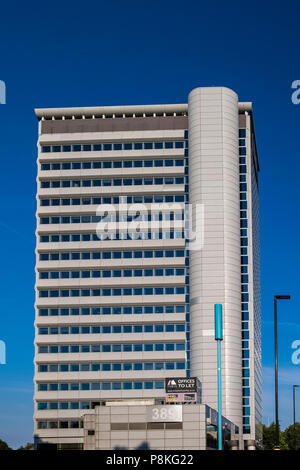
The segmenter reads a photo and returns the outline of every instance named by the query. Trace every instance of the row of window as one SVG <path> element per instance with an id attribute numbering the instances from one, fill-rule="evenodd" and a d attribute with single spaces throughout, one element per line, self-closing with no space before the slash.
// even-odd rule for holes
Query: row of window
<path id="1" fill-rule="evenodd" d="M 188 313 L 185 315 L 186 331 L 186 373 L 186 377 L 190 377 L 191 373 L 190 352 L 190 314 Z M 185 300 L 187 307 L 187 313 L 189 310 L 190 294 L 188 268 L 186 271 L 186 291 Z M 185 175 L 189 174 L 188 146 L 188 140 L 187 140 L 186 144 L 185 157 Z M 189 177 L 187 176 L 185 180 L 185 190 L 187 202 L 189 202 Z M 189 257 L 190 253 L 189 250 L 186 250 L 186 255 L 185 262 L 186 266 L 189 266 Z M 188 229 L 186 233 L 186 238 L 189 238 L 190 234 Z M 185 130 L 185 139 L 188 139 L 188 134 Z"/>
<path id="2" fill-rule="evenodd" d="M 168 194 L 157 194 L 151 195 L 141 195 L 131 196 L 127 195 L 107 197 L 107 196 L 101 198 L 101 204 L 139 204 L 160 203 L 170 203 L 183 202 L 188 201 L 188 194 L 180 194 L 176 195 Z"/>
<path id="3" fill-rule="evenodd" d="M 49 290 L 39 289 L 39 297 L 44 298 L 51 297 L 49 298 L 60 297 L 78 297 L 121 296 L 161 295 L 180 295 L 185 294 L 185 289 L 184 285 L 179 287 L 150 287 L 128 288 L 112 288 L 90 289 L 57 289 Z"/>
<path id="4" fill-rule="evenodd" d="M 113 234 L 113 238 L 108 238 L 101 241 L 110 240 L 151 240 L 174 239 L 185 239 L 185 231 L 161 231 L 159 232 L 155 231 L 139 232 L 135 231 L 133 232 L 127 231 L 129 232 L 117 232 Z M 69 242 L 75 242 L 100 241 L 99 237 L 97 233 L 82 233 L 78 234 L 74 233 L 70 234 L 65 233 L 63 234 L 54 234 L 40 235 L 40 243 Z"/>
<path id="5" fill-rule="evenodd" d="M 155 305 L 139 306 L 115 306 L 91 307 L 69 308 L 42 308 L 38 310 L 38 316 L 68 316 L 91 315 L 104 315 L 137 314 L 162 314 L 185 313 L 186 309 L 185 305 Z"/>
<path id="6" fill-rule="evenodd" d="M 164 381 L 155 382 L 151 381 L 139 382 L 141 381 L 133 382 L 129 381 L 119 382 L 104 382 L 74 382 L 66 383 L 68 382 L 56 383 L 42 383 L 38 384 L 38 391 L 70 391 L 109 390 L 131 390 L 133 389 L 138 390 L 145 389 L 147 390 L 156 388 L 159 389 L 164 389 Z M 50 402 L 52 407 L 48 408 L 39 408 L 39 406 L 46 406 L 42 404 L 44 402 L 39 402 L 38 409 L 59 409 L 54 407 L 56 402 Z M 80 409 L 76 408 L 80 402 L 70 402 L 70 409 Z"/>
<path id="7" fill-rule="evenodd" d="M 132 269 L 97 270 L 65 271 L 43 271 L 39 273 L 39 279 L 75 279 L 82 278 L 80 279 L 93 278 L 110 278 L 133 277 L 150 277 L 173 276 L 185 276 L 185 268 L 159 268 L 157 269 Z"/>
<path id="8" fill-rule="evenodd" d="M 114 325 L 92 326 L 88 325 L 80 326 L 71 326 L 49 327 L 42 327 L 38 328 L 38 335 L 52 335 L 85 334 L 122 334 L 141 333 L 158 333 L 181 332 L 185 331 L 185 324 L 147 324 L 129 325 Z"/>
<path id="9" fill-rule="evenodd" d="M 103 352 L 101 353 L 110 352 L 108 353 L 115 352 L 119 353 L 122 352 L 147 352 L 180 351 L 185 351 L 185 343 L 137 343 L 131 344 L 123 343 L 121 344 L 93 344 L 71 345 L 40 345 L 38 348 L 38 352 L 41 354 L 47 354 L 51 353 L 55 354 L 62 353 L 60 354 L 71 353 L 96 353 Z"/>
<path id="10" fill-rule="evenodd" d="M 183 428 L 183 423 L 181 422 L 135 422 L 137 423 L 131 422 L 122 422 L 118 423 L 110 423 L 110 431 L 122 431 L 145 430 L 159 430 L 157 429 L 164 430 L 162 429 L 171 430 L 177 430 Z M 90 430 L 93 432 L 95 431 Z"/>
<path id="11" fill-rule="evenodd" d="M 38 421 L 37 424 L 38 429 L 74 429 L 83 428 L 83 421 L 73 420 L 69 420 L 71 421 Z M 82 408 L 85 409 L 89 409 L 87 408 Z"/>
<path id="12" fill-rule="evenodd" d="M 132 178 L 125 178 L 114 178 L 96 179 L 62 180 L 44 180 L 40 182 L 41 188 L 64 188 L 93 187 L 129 186 L 164 185 L 184 185 L 184 177 L 154 177 Z"/>
<path id="13" fill-rule="evenodd" d="M 116 160 L 110 161 L 106 160 L 98 161 L 55 162 L 56 163 L 41 163 L 41 171 L 47 171 L 74 170 L 97 169 L 139 168 L 164 167 L 184 167 L 184 159 L 160 159 L 150 160 L 146 160 Z"/>
<path id="14" fill-rule="evenodd" d="M 184 220 L 184 215 L 181 210 L 175 213 L 173 212 L 158 213 L 137 213 L 133 215 L 128 214 L 110 214 L 101 216 L 99 215 L 90 215 L 86 214 L 82 215 L 60 216 L 44 217 L 40 217 L 40 224 L 72 224 L 97 223 L 102 221 L 107 222 L 135 222 L 168 221 L 180 221 Z M 101 232 L 100 236 L 103 234 Z"/>
<path id="15" fill-rule="evenodd" d="M 139 422 L 135 423 L 131 422 L 129 423 L 111 423 L 110 427 L 112 431 L 128 431 L 153 430 L 162 429 L 171 430 L 175 430 L 182 429 L 183 425 L 182 422 L 147 422 L 149 423 Z M 38 429 L 57 429 L 78 428 L 83 427 L 83 422 L 75 421 L 54 421 L 38 421 Z M 88 430 L 88 435 L 95 435 L 95 430 Z M 63 445 L 66 446 L 66 444 Z"/>
<path id="16" fill-rule="evenodd" d="M 144 371 L 153 370 L 181 370 L 185 368 L 185 361 L 179 361 L 177 362 L 137 362 L 133 363 L 129 362 L 119 363 L 85 363 L 55 364 L 40 364 L 38 367 L 38 372 L 42 373 L 55 372 L 77 372 L 120 371 L 139 371 L 146 370 Z"/>
<path id="17" fill-rule="evenodd" d="M 249 326 L 248 322 L 242 321 L 242 348 L 243 366 L 247 366 L 242 369 L 243 373 L 242 389 L 243 399 L 243 405 L 249 405 L 247 406 L 243 406 L 243 432 L 248 433 L 251 429 L 249 425 L 250 423 L 250 401 L 248 397 L 250 396 L 249 379 L 250 375 L 249 362 L 247 359 L 250 357 L 249 342 L 249 330 L 247 330 Z M 240 181 L 241 179 L 240 188 L 240 205 L 241 209 L 247 209 L 247 187 L 246 178 L 247 168 L 246 161 L 240 159 Z M 248 256 L 242 256 L 241 263 L 242 261 L 241 272 L 242 276 L 241 281 L 242 301 L 248 301 L 250 295 L 242 293 L 248 292 L 248 276 L 243 274 L 248 271 Z M 241 250 L 246 250 L 246 248 L 242 248 L 248 245 L 247 230 L 241 231 Z M 240 141 L 239 155 L 247 155 L 246 144 L 246 139 Z M 248 309 L 248 305 L 242 302 L 242 320 L 249 320 L 249 312 L 243 312 L 244 309 Z M 247 211 L 245 210 L 240 213 L 244 218 L 242 227 L 247 226 Z M 246 129 L 240 129 L 240 137 L 243 133 L 243 137 L 246 137 Z"/>
<path id="18" fill-rule="evenodd" d="M 186 146 L 184 141 L 161 141 L 159 142 L 123 142 L 88 144 L 76 144 L 54 145 L 42 145 L 41 148 L 42 153 L 59 152 L 75 152 L 98 151 L 109 151 L 132 150 L 146 150 L 159 149 L 157 150 L 166 149 L 182 149 Z"/>
<path id="19" fill-rule="evenodd" d="M 140 250 L 128 251 L 124 251 L 80 252 L 60 252 L 40 253 L 39 258 L 40 261 L 55 261 L 59 260 L 63 261 L 70 260 L 86 260 L 95 259 L 99 260 L 112 259 L 123 259 L 162 258 L 185 257 L 185 250 Z M 88 235 L 88 242 L 90 239 L 90 234 L 82 234 L 82 238 L 80 235 L 71 235 L 71 241 L 87 241 L 85 235 Z"/>
<path id="20" fill-rule="evenodd" d="M 126 196 L 118 197 L 120 196 L 108 197 L 93 197 L 63 198 L 41 199 L 40 202 L 41 206 L 59 206 L 82 205 L 87 205 L 120 204 L 118 203 L 127 204 L 135 204 L 164 203 L 185 202 L 185 195 L 146 195 L 142 196 Z"/>

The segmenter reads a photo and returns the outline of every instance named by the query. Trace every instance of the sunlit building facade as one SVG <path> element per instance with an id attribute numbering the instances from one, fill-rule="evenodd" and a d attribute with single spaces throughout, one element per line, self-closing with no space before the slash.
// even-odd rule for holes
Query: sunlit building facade
<path id="1" fill-rule="evenodd" d="M 213 334 L 213 305 L 222 302 L 224 314 L 224 340 L 222 346 L 223 376 L 223 415 L 239 426 L 245 440 L 258 440 L 261 420 L 261 379 L 258 200 L 258 165 L 251 103 L 239 103 L 237 95 L 228 88 L 196 88 L 191 92 L 187 104 L 47 109 L 36 109 L 39 125 L 37 191 L 35 339 L 35 442 L 55 443 L 60 448 L 81 447 L 84 441 L 82 417 L 108 400 L 155 399 L 157 403 L 165 403 L 164 381 L 166 377 L 196 376 L 200 379 L 202 403 L 217 409 L 216 380 L 216 347 Z M 196 249 L 187 239 L 186 204 L 203 208 L 203 244 Z M 108 223 L 110 236 L 98 233 L 104 222 Z"/>

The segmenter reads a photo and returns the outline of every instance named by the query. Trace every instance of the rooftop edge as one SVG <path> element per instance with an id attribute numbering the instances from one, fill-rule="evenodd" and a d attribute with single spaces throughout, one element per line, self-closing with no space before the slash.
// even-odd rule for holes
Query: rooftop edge
<path id="1" fill-rule="evenodd" d="M 177 104 L 155 105 L 141 105 L 119 106 L 81 107 L 53 108 L 37 108 L 34 110 L 37 118 L 41 119 L 43 117 L 54 117 L 82 115 L 83 116 L 87 115 L 91 116 L 95 115 L 116 114 L 153 113 L 183 113 L 188 112 L 188 103 L 184 104 Z M 245 112 L 246 111 L 252 113 L 252 102 L 238 102 L 239 111 Z"/>

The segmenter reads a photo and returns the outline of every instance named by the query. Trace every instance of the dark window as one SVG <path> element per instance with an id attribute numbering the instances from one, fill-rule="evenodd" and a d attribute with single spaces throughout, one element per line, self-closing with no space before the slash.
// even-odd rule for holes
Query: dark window
<path id="1" fill-rule="evenodd" d="M 180 422 L 167 422 L 169 423 L 165 423 L 165 429 L 182 429 L 182 423 Z"/>
<path id="2" fill-rule="evenodd" d="M 152 423 L 147 423 L 147 428 L 148 430 L 153 429 L 164 429 L 164 427 L 165 423 L 161 422 L 150 422 Z"/>
<path id="3" fill-rule="evenodd" d="M 146 428 L 146 423 L 139 422 L 141 423 L 129 423 L 129 430 L 145 430 Z"/>

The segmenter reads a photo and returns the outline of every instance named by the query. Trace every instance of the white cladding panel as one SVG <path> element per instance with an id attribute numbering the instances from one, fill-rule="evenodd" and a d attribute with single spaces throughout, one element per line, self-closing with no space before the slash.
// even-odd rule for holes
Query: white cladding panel
<path id="1" fill-rule="evenodd" d="M 202 384 L 202 401 L 216 409 L 217 399 L 216 342 L 213 336 L 203 335 L 203 330 L 214 330 L 214 303 L 222 303 L 223 310 L 224 339 L 222 343 L 223 383 L 223 414 L 237 424 L 241 425 L 241 311 L 240 260 L 239 177 L 238 132 L 238 97 L 234 92 L 226 88 L 196 88 L 189 94 L 189 184 L 190 204 L 204 204 L 204 245 L 200 251 L 190 251 L 191 346 L 191 375 L 199 377 Z"/>

